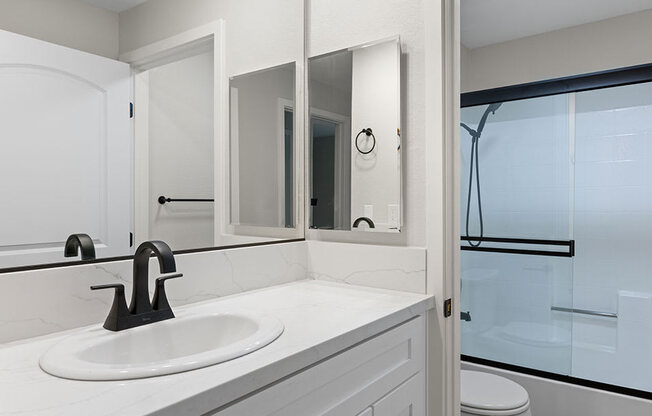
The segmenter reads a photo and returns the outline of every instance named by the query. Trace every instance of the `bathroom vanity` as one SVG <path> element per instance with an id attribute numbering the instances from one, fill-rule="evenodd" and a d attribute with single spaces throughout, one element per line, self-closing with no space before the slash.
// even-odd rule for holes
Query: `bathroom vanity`
<path id="1" fill-rule="evenodd" d="M 123 416 L 148 414 L 167 415 L 197 414 L 220 415 L 375 415 L 424 415 L 426 402 L 425 362 L 426 342 L 426 313 L 434 304 L 432 296 L 314 281 L 301 281 L 175 308 L 178 320 L 189 314 L 233 313 L 243 311 L 260 316 L 274 317 L 283 323 L 284 331 L 276 340 L 252 353 L 215 365 L 171 375 L 127 380 L 101 381 L 81 381 L 55 377 L 41 370 L 38 363 L 41 356 L 64 339 L 90 329 L 79 329 L 4 345 L 0 350 L 0 360 L 3 364 L 0 374 L 0 414 L 26 413 L 32 415 L 118 414 Z M 126 330 L 144 330 L 148 326 Z"/>

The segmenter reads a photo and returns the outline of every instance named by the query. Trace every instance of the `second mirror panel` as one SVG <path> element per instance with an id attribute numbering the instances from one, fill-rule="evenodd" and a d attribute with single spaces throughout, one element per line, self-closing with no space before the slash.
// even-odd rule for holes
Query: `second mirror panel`
<path id="1" fill-rule="evenodd" d="M 294 161 L 295 119 L 294 115 L 295 101 L 295 62 L 230 78 L 230 176 L 231 224 L 235 226 L 244 226 L 290 228 L 295 227 L 294 186 L 295 170 Z"/>
<path id="2" fill-rule="evenodd" d="M 309 59 L 310 134 L 309 138 L 310 166 L 310 229 L 399 232 L 401 225 L 400 54 L 399 39 L 395 39 L 363 45 Z"/>

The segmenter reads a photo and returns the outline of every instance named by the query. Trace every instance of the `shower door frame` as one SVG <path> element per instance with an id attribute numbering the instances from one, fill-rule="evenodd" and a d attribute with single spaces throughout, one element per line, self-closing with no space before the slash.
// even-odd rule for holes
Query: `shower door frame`
<path id="1" fill-rule="evenodd" d="M 652 82 L 652 63 L 645 64 L 546 80 L 476 91 L 461 94 L 461 108 L 556 95 L 574 93 L 599 89 L 617 87 L 648 82 Z M 652 400 L 652 392 L 625 387 L 562 374 L 544 371 L 477 357 L 461 354 L 461 360 L 466 362 L 484 365 L 501 369 L 586 387 Z M 513 254 L 526 254 L 541 255 L 534 253 L 517 253 L 514 249 Z M 460 242 L 464 242 L 464 237 L 460 236 Z M 493 251 L 490 247 L 482 251 Z M 572 253 L 574 248 L 569 247 Z M 496 249 L 497 253 L 502 249 Z"/>

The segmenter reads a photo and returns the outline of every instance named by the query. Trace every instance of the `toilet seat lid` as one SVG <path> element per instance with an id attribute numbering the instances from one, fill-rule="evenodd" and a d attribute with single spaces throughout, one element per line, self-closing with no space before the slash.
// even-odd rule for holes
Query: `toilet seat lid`
<path id="1" fill-rule="evenodd" d="M 465 407 L 483 410 L 496 411 L 501 411 L 519 409 L 528 406 L 529 400 L 527 391 L 520 385 L 508 379 L 489 373 L 475 371 L 461 370 L 461 405 Z"/>

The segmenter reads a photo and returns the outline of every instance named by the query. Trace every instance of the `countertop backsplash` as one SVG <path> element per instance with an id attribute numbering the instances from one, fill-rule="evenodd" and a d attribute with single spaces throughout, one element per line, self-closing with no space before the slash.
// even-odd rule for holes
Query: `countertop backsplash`
<path id="1" fill-rule="evenodd" d="M 125 284 L 126 297 L 129 301 L 132 284 L 132 260 L 120 261 L 0 274 L 0 343 L 4 343 L 103 322 L 107 315 L 113 298 L 113 291 L 92 291 L 88 288 L 92 285 L 118 282 Z M 184 254 L 175 256 L 178 271 L 183 273 L 183 277 L 166 282 L 168 298 L 172 306 L 176 306 L 280 284 L 307 279 L 307 248 L 305 242 L 287 243 Z M 158 261 L 152 257 L 150 264 L 150 293 L 154 290 L 153 280 L 158 276 Z"/>
<path id="2" fill-rule="evenodd" d="M 167 293 L 172 307 L 305 279 L 323 280 L 349 284 L 426 294 L 425 248 L 399 247 L 312 241 L 302 241 L 268 245 L 175 255 L 177 270 L 185 276 L 167 282 Z M 132 260 L 119 261 L 0 274 L 0 344 L 103 322 L 108 313 L 113 296 L 112 291 L 92 291 L 88 288 L 92 285 L 120 282 L 125 285 L 126 297 L 130 299 L 132 280 Z M 153 257 L 150 264 L 150 292 L 154 290 L 153 280 L 158 276 L 158 265 Z"/>

